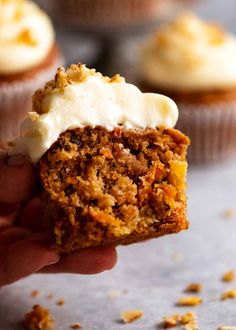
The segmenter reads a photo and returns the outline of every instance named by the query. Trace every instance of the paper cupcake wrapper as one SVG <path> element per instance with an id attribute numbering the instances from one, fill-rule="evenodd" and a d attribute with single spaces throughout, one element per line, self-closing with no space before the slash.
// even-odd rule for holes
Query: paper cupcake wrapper
<path id="1" fill-rule="evenodd" d="M 49 11 L 52 15 L 66 23 L 70 23 L 81 27 L 86 26 L 107 25 L 130 24 L 134 21 L 147 20 L 156 18 L 161 1 L 157 0 L 66 0 L 38 0 L 38 3 L 44 8 Z"/>
<path id="2" fill-rule="evenodd" d="M 64 61 L 62 57 L 58 57 L 52 65 L 48 68 L 43 69 L 36 73 L 34 77 L 20 80 L 8 83 L 4 83 L 0 84 L 0 145 L 3 146 L 7 142 L 11 141 L 19 134 L 19 130 L 21 122 L 25 119 L 28 113 L 32 108 L 32 101 L 31 103 L 32 96 L 36 89 L 43 87 L 44 83 L 54 77 L 57 68 L 62 65 Z"/>
<path id="3" fill-rule="evenodd" d="M 179 119 L 176 128 L 180 130 L 190 137 L 191 143 L 188 153 L 188 159 L 192 162 L 209 162 L 222 160 L 236 155 L 236 102 L 226 103 L 207 105 L 195 105 L 179 104 Z"/>

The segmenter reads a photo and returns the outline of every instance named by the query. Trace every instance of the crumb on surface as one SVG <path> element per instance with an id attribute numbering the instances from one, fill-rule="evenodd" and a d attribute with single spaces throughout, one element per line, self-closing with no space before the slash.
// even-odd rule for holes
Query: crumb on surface
<path id="1" fill-rule="evenodd" d="M 200 297 L 194 296 L 190 296 L 188 297 L 183 297 L 179 299 L 176 305 L 179 306 L 193 306 L 198 305 L 202 303 L 202 299 Z"/>
<path id="2" fill-rule="evenodd" d="M 39 291 L 37 290 L 32 290 L 31 293 L 31 297 L 37 297 L 39 295 Z"/>
<path id="3" fill-rule="evenodd" d="M 182 314 L 175 314 L 171 316 L 167 316 L 163 317 L 163 321 L 162 326 L 163 329 L 167 329 L 182 325 L 184 326 L 183 329 L 184 330 L 198 330 L 197 317 L 195 313 L 190 311 L 186 313 L 181 315 Z"/>
<path id="4" fill-rule="evenodd" d="M 230 289 L 232 290 L 228 290 L 224 292 L 221 296 L 221 300 L 234 299 L 236 298 L 236 289 Z"/>
<path id="5" fill-rule="evenodd" d="M 25 329 L 28 330 L 52 330 L 53 328 L 53 322 L 54 324 L 50 311 L 46 309 L 39 305 L 34 305 L 32 311 L 31 311 L 25 315 L 24 324 Z"/>
<path id="6" fill-rule="evenodd" d="M 131 309 L 133 310 L 127 310 L 122 312 L 121 314 L 121 318 L 124 323 L 130 323 L 135 321 L 140 318 L 144 315 L 144 312 L 140 310 L 136 309 Z"/>
<path id="7" fill-rule="evenodd" d="M 114 299 L 120 297 L 122 294 L 123 293 L 119 290 L 112 290 L 108 292 L 108 296 L 110 299 Z"/>
<path id="8" fill-rule="evenodd" d="M 51 293 L 50 293 L 45 297 L 49 300 L 53 298 L 53 294 Z"/>
<path id="9" fill-rule="evenodd" d="M 230 219 L 234 217 L 236 213 L 234 209 L 229 208 L 229 209 L 224 210 L 222 213 L 222 217 L 225 219 Z"/>
<path id="10" fill-rule="evenodd" d="M 235 277 L 235 272 L 232 270 L 231 270 L 227 272 L 223 275 L 222 280 L 222 281 L 227 282 L 231 282 L 235 280 L 236 276 Z"/>
<path id="11" fill-rule="evenodd" d="M 172 259 L 176 262 L 180 262 L 183 261 L 184 257 L 184 256 L 181 252 L 177 252 L 172 255 Z"/>
<path id="12" fill-rule="evenodd" d="M 185 289 L 184 291 L 190 293 L 198 293 L 202 291 L 202 285 L 199 283 L 190 283 Z"/>
<path id="13" fill-rule="evenodd" d="M 78 322 L 76 323 L 71 325 L 70 328 L 73 329 L 82 329 L 82 325 Z"/>
<path id="14" fill-rule="evenodd" d="M 236 330 L 236 326 L 222 326 L 218 328 L 216 329 L 218 330 Z"/>
<path id="15" fill-rule="evenodd" d="M 64 299 L 60 299 L 55 303 L 59 306 L 61 306 L 65 304 L 65 300 Z"/>

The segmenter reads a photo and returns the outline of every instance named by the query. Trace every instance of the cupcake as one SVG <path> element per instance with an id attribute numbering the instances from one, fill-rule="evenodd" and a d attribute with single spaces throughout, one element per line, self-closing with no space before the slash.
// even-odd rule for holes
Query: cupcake
<path id="1" fill-rule="evenodd" d="M 191 144 L 188 155 L 192 161 L 202 162 L 215 161 L 227 158 L 236 153 L 236 41 L 235 37 L 227 33 L 218 25 L 204 22 L 194 15 L 188 14 L 178 18 L 173 22 L 161 27 L 146 43 L 143 47 L 139 67 L 139 82 L 143 91 L 164 93 L 175 100 L 179 107 L 180 115 L 177 127 L 191 138 Z"/>
<path id="2" fill-rule="evenodd" d="M 186 217 L 186 174 L 187 168 L 186 155 L 189 139 L 182 133 L 174 128 L 178 115 L 176 104 L 169 98 L 151 93 L 144 94 L 135 86 L 127 83 L 119 75 L 109 78 L 87 68 L 83 65 L 73 65 L 66 70 L 59 69 L 55 78 L 34 94 L 33 101 L 33 111 L 21 126 L 21 136 L 14 141 L 11 153 L 25 153 L 38 167 L 42 187 L 43 217 L 42 222 L 61 253 L 68 253 L 78 249 L 95 246 L 127 244 L 181 231 L 188 228 L 188 221 Z"/>
<path id="3" fill-rule="evenodd" d="M 52 78 L 55 71 L 63 62 L 61 54 L 55 42 L 55 33 L 51 22 L 48 16 L 34 3 L 26 0 L 0 0 L 0 146 L 17 136 L 19 132 L 19 125 L 26 116 L 31 107 L 31 97 L 34 91 L 46 81 Z"/>

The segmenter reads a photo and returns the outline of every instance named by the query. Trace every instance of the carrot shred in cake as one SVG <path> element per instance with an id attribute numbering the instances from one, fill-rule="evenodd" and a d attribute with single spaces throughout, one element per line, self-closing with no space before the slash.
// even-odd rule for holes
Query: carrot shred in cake
<path id="1" fill-rule="evenodd" d="M 39 305 L 33 305 L 33 310 L 25 315 L 24 325 L 26 330 L 52 330 L 53 328 L 53 323 L 54 323 L 51 315 L 48 309 L 46 309 Z"/>

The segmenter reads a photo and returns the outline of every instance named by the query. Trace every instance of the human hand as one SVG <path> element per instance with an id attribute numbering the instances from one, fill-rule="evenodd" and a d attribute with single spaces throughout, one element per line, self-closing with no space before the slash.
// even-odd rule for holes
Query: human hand
<path id="1" fill-rule="evenodd" d="M 59 256 L 56 251 L 52 248 L 48 238 L 44 233 L 40 232 L 39 223 L 41 208 L 41 204 L 36 192 L 36 177 L 35 168 L 22 155 L 0 158 L 0 286 L 8 284 L 28 275 L 36 272 L 53 273 L 68 273 L 95 274 L 110 269 L 115 265 L 117 257 L 114 247 L 102 247 L 86 249 L 81 250 L 68 255 Z"/>

